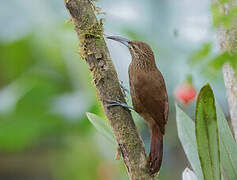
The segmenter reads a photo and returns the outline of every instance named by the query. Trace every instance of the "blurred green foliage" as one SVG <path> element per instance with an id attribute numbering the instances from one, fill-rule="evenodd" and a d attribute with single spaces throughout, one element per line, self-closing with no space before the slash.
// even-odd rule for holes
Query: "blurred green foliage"
<path id="1" fill-rule="evenodd" d="M 73 138 L 68 139 L 69 141 L 74 140 L 77 142 L 72 144 L 69 151 L 61 150 L 60 150 L 56 156 L 54 161 L 53 164 L 55 171 L 55 179 L 60 180 L 64 180 L 68 179 L 72 180 L 76 180 L 80 179 L 87 180 L 98 179 L 97 168 L 101 162 L 101 158 L 98 156 L 98 152 L 96 148 L 88 141 L 84 139 L 79 137 L 75 139 L 75 138 L 71 137 Z"/>
<path id="2" fill-rule="evenodd" d="M 211 43 L 204 43 L 198 50 L 194 51 L 192 55 L 190 57 L 190 63 L 192 66 L 201 65 L 204 69 L 205 67 L 204 71 L 206 71 L 206 72 L 211 70 L 211 71 L 216 73 L 216 72 L 220 70 L 225 63 L 228 62 L 232 65 L 233 69 L 237 67 L 237 53 L 232 52 L 228 52 L 228 51 L 215 55 L 212 52 L 212 47 Z"/>
<path id="3" fill-rule="evenodd" d="M 226 63 L 224 62 L 228 62 L 233 66 L 231 67 L 236 68 L 237 66 L 237 53 L 224 52 L 219 55 L 211 59 L 211 60 L 208 65 L 215 70 L 218 70 L 222 68 L 222 66 Z"/>
<path id="4" fill-rule="evenodd" d="M 191 55 L 191 64 L 194 65 L 195 65 L 200 62 L 206 59 L 210 54 L 211 48 L 212 48 L 212 44 L 209 42 L 207 43 L 205 43 L 197 50 Z"/>
<path id="5" fill-rule="evenodd" d="M 227 29 L 231 28 L 234 23 L 235 23 L 235 19 L 237 18 L 237 7 L 231 8 L 233 7 L 229 7 L 228 3 L 232 3 L 231 0 L 218 0 L 217 2 L 212 4 L 211 8 L 213 16 L 213 23 L 214 27 L 219 27 L 220 25 L 225 27 Z"/>
<path id="6" fill-rule="evenodd" d="M 32 169 L 34 166 L 34 159 L 36 159 L 38 154 L 49 151 L 50 156 L 47 160 L 46 164 L 51 164 L 49 171 L 53 179 L 65 180 L 68 179 L 74 180 L 81 179 L 85 180 L 98 179 L 106 179 L 106 176 L 100 174 L 100 166 L 104 163 L 110 165 L 109 158 L 102 158 L 101 154 L 96 146 L 95 133 L 84 112 L 89 111 L 104 117 L 103 112 L 99 103 L 96 99 L 96 93 L 86 62 L 80 58 L 76 51 L 77 47 L 77 41 L 73 34 L 73 28 L 72 24 L 59 25 L 57 30 L 36 31 L 14 41 L 5 42 L 5 41 L 0 42 L 0 139 L 0 158 L 15 157 L 19 156 L 23 158 L 29 156 L 32 161 Z M 15 177 L 19 178 L 24 176 L 33 179 L 37 175 L 28 170 L 28 165 L 14 164 L 9 160 L 8 164 L 3 164 L 11 169 L 11 166 L 18 167 L 25 166 L 26 171 L 20 171 L 21 175 L 16 172 Z M 104 170 L 108 174 L 108 179 L 123 179 L 125 170 L 118 165 L 114 165 L 114 171 Z M 0 179 L 3 178 L 4 170 L 0 168 Z M 123 172 L 118 173 L 122 168 Z M 44 170 L 39 174 L 44 174 Z M 42 171 L 40 167 L 38 171 Z M 36 155 L 31 156 L 32 153 Z"/>
<path id="7" fill-rule="evenodd" d="M 224 52 L 215 53 L 213 49 L 215 48 L 214 43 L 212 42 L 207 42 L 202 45 L 201 44 L 200 48 L 193 52 L 189 59 L 190 59 L 191 65 L 193 66 L 197 65 L 201 65 L 201 69 L 205 74 L 215 76 L 217 73 L 227 61 L 228 62 L 230 63 L 235 70 L 237 66 L 237 56 L 236 52 L 233 52 L 232 47 L 227 47 L 228 49 Z M 214 3 L 213 2 L 211 7 L 213 20 L 213 24 L 214 28 L 216 28 L 221 27 L 226 29 L 226 33 L 228 34 L 228 33 L 231 29 L 235 23 L 237 16 L 237 7 L 230 7 L 231 1 L 229 0 L 218 0 L 218 1 Z M 229 41 L 233 41 L 230 38 Z"/>
<path id="8" fill-rule="evenodd" d="M 0 49 L 0 53 L 2 54 L 0 63 L 1 73 L 1 86 L 5 85 L 9 83 L 14 84 L 14 91 L 21 94 L 18 95 L 19 97 L 15 103 L 15 108 L 10 112 L 1 114 L 0 129 L 1 127 L 0 136 L 0 149 L 7 151 L 11 151 L 22 150 L 46 135 L 53 134 L 62 130 L 65 124 L 60 117 L 49 113 L 49 99 L 57 95 L 64 90 L 67 86 L 63 80 L 45 73 L 40 72 L 41 68 L 44 70 L 47 66 L 38 67 L 34 65 L 39 63 L 41 54 L 33 44 L 33 35 L 32 35 L 9 44 L 1 44 Z M 20 91 L 20 88 L 25 88 L 27 91 Z M 11 86 L 9 88 L 10 91 Z"/>

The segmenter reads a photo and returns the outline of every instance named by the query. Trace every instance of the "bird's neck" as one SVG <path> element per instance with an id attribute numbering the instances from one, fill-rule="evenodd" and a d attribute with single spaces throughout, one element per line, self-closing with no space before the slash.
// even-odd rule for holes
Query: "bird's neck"
<path id="1" fill-rule="evenodd" d="M 132 60 L 130 66 L 134 68 L 134 69 L 146 71 L 152 71 L 156 69 L 157 67 L 156 68 L 155 60 L 154 59 L 142 58 L 132 58 Z"/>

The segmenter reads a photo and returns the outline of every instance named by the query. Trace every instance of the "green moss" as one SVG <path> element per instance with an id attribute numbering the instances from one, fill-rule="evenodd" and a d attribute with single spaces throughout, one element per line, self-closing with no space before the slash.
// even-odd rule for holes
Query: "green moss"
<path id="1" fill-rule="evenodd" d="M 88 55 L 90 55 L 96 53 L 96 50 L 94 50 L 94 53 L 92 49 L 88 49 L 87 45 L 86 47 L 87 41 L 87 40 L 94 39 L 95 39 L 96 45 L 96 46 L 100 46 L 99 47 L 104 45 L 103 42 L 103 29 L 102 25 L 97 22 L 91 26 L 89 26 L 85 29 L 79 31 L 78 35 L 79 35 L 80 42 L 80 46 L 79 53 L 84 60 Z"/>

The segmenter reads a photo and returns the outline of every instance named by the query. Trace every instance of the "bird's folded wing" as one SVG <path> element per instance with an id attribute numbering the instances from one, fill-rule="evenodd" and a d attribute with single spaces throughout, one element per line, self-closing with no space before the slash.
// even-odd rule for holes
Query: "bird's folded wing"
<path id="1" fill-rule="evenodd" d="M 164 81 L 162 76 L 160 76 L 159 72 L 157 73 L 152 73 L 152 75 L 149 73 L 145 73 L 140 75 L 137 82 L 134 85 L 136 96 L 142 104 L 144 108 L 145 111 L 150 114 L 159 127 L 162 133 L 166 132 L 164 131 L 166 122 L 167 124 L 168 116 L 168 99 L 167 95 Z"/>

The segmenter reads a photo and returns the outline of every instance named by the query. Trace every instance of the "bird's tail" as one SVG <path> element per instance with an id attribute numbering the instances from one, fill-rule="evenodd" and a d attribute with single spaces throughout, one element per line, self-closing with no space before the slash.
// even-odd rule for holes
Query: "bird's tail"
<path id="1" fill-rule="evenodd" d="M 151 174 L 158 172 L 161 166 L 163 154 L 163 135 L 160 130 L 157 126 L 153 126 L 151 129 L 151 140 L 150 147 L 149 162 L 151 170 Z"/>

